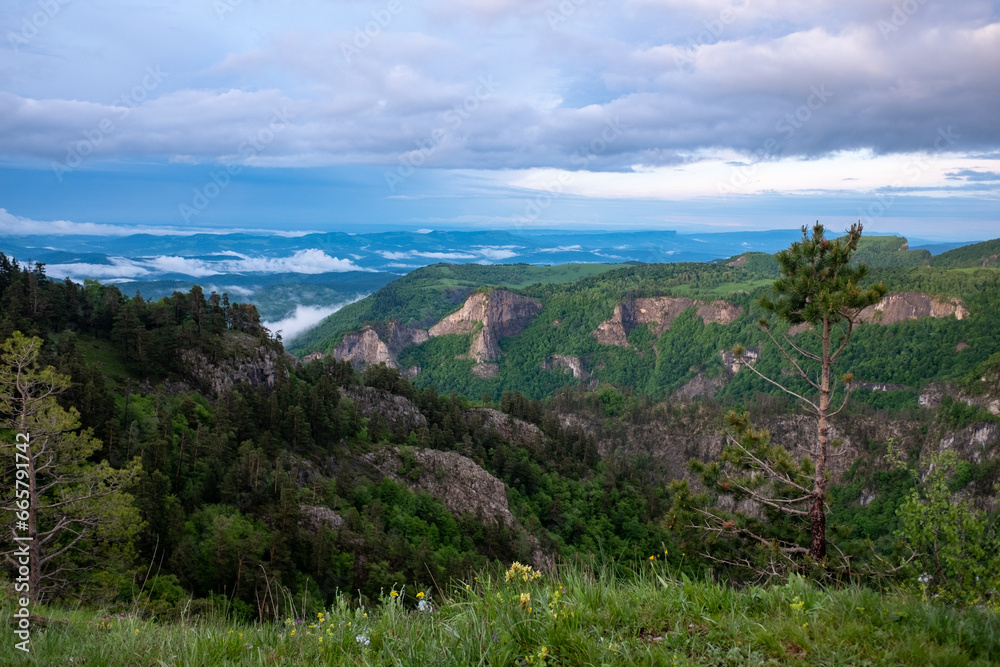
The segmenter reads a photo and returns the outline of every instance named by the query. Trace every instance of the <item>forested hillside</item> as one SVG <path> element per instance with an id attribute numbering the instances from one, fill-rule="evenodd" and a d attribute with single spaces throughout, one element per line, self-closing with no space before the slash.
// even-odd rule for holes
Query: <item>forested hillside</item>
<path id="1" fill-rule="evenodd" d="M 470 376 L 469 341 L 482 332 L 440 335 L 400 353 L 400 366 L 421 365 L 415 383 L 383 364 L 358 368 L 329 356 L 300 363 L 262 325 L 254 307 L 196 289 L 150 302 L 109 285 L 50 281 L 41 265 L 21 266 L 0 254 L 0 337 L 14 342 L 14 331 L 42 340 L 38 368 L 50 364 L 73 382 L 57 399 L 100 442 L 80 465 L 140 468 L 120 511 L 136 511 L 133 537 L 103 537 L 129 565 L 106 570 L 67 551 L 50 567 L 67 566 L 74 596 L 113 607 L 137 603 L 160 618 L 219 604 L 245 617 L 271 617 L 286 604 L 282 596 L 330 603 L 338 592 L 376 600 L 382 591 L 406 584 L 428 591 L 497 563 L 528 562 L 545 571 L 559 560 L 592 553 L 611 558 L 666 552 L 677 571 L 698 574 L 733 555 L 724 544 L 702 558 L 703 541 L 682 519 L 691 478 L 687 459 L 711 461 L 722 452 L 725 412 L 745 408 L 792 450 L 802 428 L 791 402 L 774 398 L 741 371 L 730 377 L 723 349 L 757 339 L 755 295 L 774 279 L 774 257 L 750 254 L 712 265 L 677 264 L 624 267 L 432 266 L 386 288 L 345 315 L 353 327 L 377 315 L 424 327 L 461 305 L 481 284 L 502 285 L 542 307 L 521 335 L 500 339 L 499 378 Z M 997 272 L 895 267 L 874 273 L 892 290 L 914 290 L 961 299 L 961 307 L 949 301 L 950 317 L 863 325 L 845 363 L 864 379 L 905 383 L 906 387 L 860 389 L 867 397 L 834 425 L 851 459 L 833 471 L 831 536 L 859 565 L 895 562 L 905 557 L 896 510 L 919 482 L 884 462 L 890 443 L 896 442 L 912 465 L 945 446 L 961 453 L 962 463 L 951 483 L 993 509 L 999 435 L 992 402 L 997 396 Z M 603 344 L 593 334 L 625 300 L 639 304 L 619 319 L 630 325 L 625 346 Z M 699 376 L 709 383 L 725 374 L 728 383 L 698 402 L 675 390 Z M 670 327 L 657 334 L 640 306 L 668 303 Z M 918 408 L 917 393 L 928 378 L 952 378 L 958 388 L 939 391 Z M 573 378 L 572 363 L 553 364 L 553 350 L 578 356 L 588 377 Z M 762 350 L 759 367 L 780 375 L 781 364 Z M 4 488 L 13 489 L 12 457 L 3 459 Z M 748 573 L 723 568 L 736 581 Z M 646 302 L 663 296 L 690 301 Z"/>
<path id="2" fill-rule="evenodd" d="M 767 373 L 781 373 L 783 358 L 765 344 L 756 321 L 764 314 L 756 303 L 777 276 L 777 264 L 771 255 L 749 253 L 712 264 L 658 264 L 610 268 L 569 283 L 569 267 L 436 265 L 419 270 L 331 316 L 291 348 L 297 355 L 344 357 L 345 338 L 374 324 L 377 330 L 369 338 L 385 337 L 383 326 L 393 322 L 424 331 L 460 308 L 473 291 L 509 290 L 541 304 L 540 314 L 525 322 L 521 333 L 499 339 L 500 355 L 486 368 L 468 352 L 476 334 L 434 335 L 395 345 L 386 340 L 391 361 L 419 385 L 476 397 L 486 395 L 495 400 L 505 391 L 519 391 L 534 398 L 544 398 L 569 382 L 591 387 L 607 383 L 653 397 L 709 395 L 739 401 L 774 388 L 756 378 L 728 371 L 725 351 L 738 344 L 760 351 L 759 367 Z M 910 304 L 860 326 L 846 362 L 859 380 L 859 398 L 873 406 L 916 407 L 922 389 L 937 380 L 972 386 L 996 350 L 994 333 L 1000 325 L 1000 271 L 979 265 L 995 242 L 976 244 L 932 258 L 943 267 L 929 267 L 930 253 L 910 250 L 900 236 L 863 238 L 854 259 L 872 266 L 870 281 L 880 281 Z M 641 313 L 618 325 L 616 308 L 629 308 L 643 299 L 658 299 L 634 307 L 674 308 L 667 301 L 686 307 L 667 324 L 647 324 L 648 317 Z M 722 303 L 741 314 L 732 321 L 700 317 L 697 304 Z M 623 327 L 615 339 L 597 333 L 601 327 Z M 810 333 L 795 332 L 802 344 L 810 345 Z M 939 308 L 945 302 L 955 304 L 953 314 Z"/>

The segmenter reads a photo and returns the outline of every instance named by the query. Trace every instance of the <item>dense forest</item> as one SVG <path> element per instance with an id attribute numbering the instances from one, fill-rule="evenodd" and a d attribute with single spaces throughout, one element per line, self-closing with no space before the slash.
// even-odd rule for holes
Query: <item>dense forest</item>
<path id="1" fill-rule="evenodd" d="M 740 555 L 724 540 L 708 546 L 683 518 L 692 508 L 692 489 L 675 483 L 686 471 L 652 464 L 648 455 L 625 448 L 601 452 L 597 442 L 664 419 L 681 432 L 720 427 L 729 409 L 762 415 L 793 411 L 758 384 L 738 376 L 717 398 L 694 403 L 656 401 L 696 371 L 721 372 L 704 364 L 717 350 L 754 335 L 749 324 L 725 330 L 685 313 L 655 343 L 645 327 L 631 333 L 633 348 L 604 350 L 606 371 L 593 391 L 564 375 L 535 373 L 549 338 L 581 355 L 598 355 L 593 339 L 572 332 L 591 331 L 622 296 L 681 293 L 695 296 L 725 294 L 754 314 L 753 290 L 732 293 L 733 286 L 773 279 L 774 258 L 753 255 L 741 266 L 680 264 L 616 268 L 564 269 L 558 279 L 542 285 L 518 267 L 432 267 L 396 282 L 362 307 L 365 319 L 416 312 L 423 324 L 454 308 L 484 274 L 494 284 L 519 279 L 521 293 L 546 302 L 541 320 L 580 325 L 526 329 L 516 348 L 505 341 L 505 388 L 472 380 L 445 394 L 434 387 L 460 384 L 447 377 L 468 337 L 444 336 L 404 354 L 428 370 L 412 383 L 384 364 L 359 370 L 330 356 L 303 365 L 262 324 L 255 308 L 197 288 L 153 301 L 125 295 L 114 285 L 49 280 L 41 264 L 23 266 L 0 253 L 0 339 L 18 333 L 43 340 L 39 366 L 50 365 L 73 382 L 57 399 L 101 445 L 87 460 L 120 469 L 137 464 L 141 470 L 127 493 L 138 521 L 127 569 L 76 568 L 70 596 L 115 608 L 135 603 L 161 618 L 218 604 L 245 618 L 270 616 L 281 606 L 275 592 L 323 605 L 340 593 L 372 600 L 399 584 L 430 590 L 494 564 L 599 554 L 608 560 L 658 552 L 689 575 L 728 571 L 722 564 Z M 860 331 L 844 366 L 912 386 L 932 377 L 979 378 L 998 365 L 994 351 L 1000 310 L 997 273 L 895 267 L 875 272 L 887 285 L 960 295 L 975 315 L 966 321 L 928 321 Z M 857 563 L 897 562 L 901 556 L 899 507 L 918 484 L 918 477 L 896 468 L 855 466 L 831 490 L 832 534 Z M 513 523 L 448 508 L 442 496 L 417 487 L 443 472 L 417 464 L 416 451 L 457 453 L 504 483 Z M 872 392 L 858 414 L 905 415 L 910 428 L 926 433 L 995 421 L 994 414 L 950 398 L 937 410 L 918 410 L 913 391 Z M 995 458 L 960 465 L 949 484 L 985 493 L 998 476 Z M 386 451 L 399 459 L 399 475 L 385 475 L 370 455 Z M 412 411 L 405 419 L 364 403 L 372 396 Z M 408 290 L 428 278 L 442 285 L 414 302 Z M 873 504 L 856 502 L 875 483 L 884 491 Z M 12 488 L 13 464 L 3 460 L 3 488 Z M 871 462 L 886 453 L 885 442 L 872 444 Z M 764 358 L 763 370 L 780 374 L 780 363 Z M 972 352 L 955 355 L 957 342 L 966 342 Z"/>

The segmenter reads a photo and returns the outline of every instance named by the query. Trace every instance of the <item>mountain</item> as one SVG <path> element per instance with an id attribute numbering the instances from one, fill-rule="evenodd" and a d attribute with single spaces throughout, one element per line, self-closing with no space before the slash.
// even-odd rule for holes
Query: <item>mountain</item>
<path id="1" fill-rule="evenodd" d="M 746 253 L 717 262 L 619 266 L 567 265 L 554 267 L 453 265 L 439 264 L 416 270 L 357 303 L 346 306 L 288 348 L 307 360 L 329 355 L 359 365 L 384 362 L 405 372 L 416 384 L 467 395 L 499 397 L 504 391 L 519 391 L 536 398 L 546 397 L 568 383 L 596 387 L 605 382 L 658 398 L 672 394 L 745 400 L 757 392 L 773 392 L 763 381 L 735 371 L 726 351 L 738 343 L 760 353 L 760 369 L 780 375 L 783 363 L 766 348 L 756 321 L 765 314 L 756 303 L 778 275 L 774 257 L 761 253 Z M 864 314 L 843 362 L 859 378 L 859 398 L 876 405 L 916 406 L 922 388 L 935 381 L 967 382 L 996 350 L 995 333 L 1000 325 L 1000 271 L 969 269 L 992 247 L 991 242 L 970 246 L 962 257 L 939 256 L 960 266 L 944 268 L 928 267 L 929 252 L 909 250 L 905 237 L 874 237 L 862 240 L 856 257 L 873 267 L 871 279 L 884 281 L 891 294 Z M 536 305 L 519 315 L 517 331 L 505 330 L 483 314 L 482 304 L 516 297 Z M 492 341 L 488 359 L 478 352 L 484 338 Z M 809 333 L 784 330 L 807 342 Z M 457 318 L 466 323 L 461 327 L 446 325 Z"/>

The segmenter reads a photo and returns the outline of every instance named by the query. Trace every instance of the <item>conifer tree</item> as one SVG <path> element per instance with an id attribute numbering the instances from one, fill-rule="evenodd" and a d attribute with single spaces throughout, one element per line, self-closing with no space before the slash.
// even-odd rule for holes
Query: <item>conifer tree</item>
<path id="1" fill-rule="evenodd" d="M 5 482 L 0 502 L 5 511 L 22 511 L 27 513 L 29 592 L 33 603 L 57 593 L 78 592 L 100 564 L 102 574 L 115 576 L 114 567 L 128 564 L 132 554 L 132 541 L 142 524 L 126 490 L 141 469 L 137 458 L 122 469 L 113 469 L 106 460 L 96 464 L 88 460 L 102 445 L 88 430 L 80 431 L 79 414 L 74 407 L 66 411 L 57 402 L 55 397 L 70 386 L 70 378 L 49 366 L 41 369 L 38 359 L 43 341 L 16 332 L 0 345 L 0 428 L 23 437 L 4 437 L 0 445 Z M 15 477 L 26 481 L 27 497 L 16 495 Z M 3 554 L 8 562 L 15 564 L 11 550 Z"/>
<path id="2" fill-rule="evenodd" d="M 806 382 L 812 391 L 800 392 L 763 374 L 749 361 L 743 348 L 734 350 L 742 365 L 776 387 L 798 399 L 801 407 L 817 418 L 817 431 L 813 451 L 813 485 L 809 495 L 811 535 L 809 555 L 818 562 L 826 556 L 826 522 L 825 501 L 827 486 L 826 474 L 829 444 L 829 419 L 846 408 L 852 387 L 853 375 L 847 372 L 840 378 L 845 387 L 840 406 L 834 408 L 832 400 L 836 392 L 836 381 L 832 374 L 832 367 L 849 344 L 857 318 L 861 311 L 879 301 L 887 291 L 883 285 L 861 286 L 868 272 L 868 265 L 852 263 L 851 257 L 864 230 L 860 222 L 852 226 L 845 237 L 834 240 L 824 238 L 825 228 L 817 222 L 809 235 L 806 226 L 802 227 L 802 239 L 777 255 L 781 277 L 773 285 L 773 295 L 761 297 L 760 306 L 794 327 L 805 326 L 819 337 L 819 348 L 795 341 L 788 333 L 777 338 L 766 318 L 759 321 L 760 326 L 793 369 L 792 373 Z"/>

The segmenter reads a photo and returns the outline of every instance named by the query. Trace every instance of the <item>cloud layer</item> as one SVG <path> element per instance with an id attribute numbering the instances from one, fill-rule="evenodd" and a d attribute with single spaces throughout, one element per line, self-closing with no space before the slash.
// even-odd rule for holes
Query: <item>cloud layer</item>
<path id="1" fill-rule="evenodd" d="M 424 4 L 367 2 L 243 2 L 217 13 L 208 2 L 181 1 L 133 15 L 108 0 L 96 0 L 85 8 L 68 4 L 30 39 L 0 51 L 0 148 L 4 157 L 74 166 L 103 158 L 284 166 L 335 164 L 419 165 L 475 169 L 539 168 L 610 170 L 683 164 L 697 151 L 728 151 L 761 157 L 817 157 L 840 151 L 868 150 L 877 154 L 931 150 L 940 128 L 955 128 L 954 151 L 995 150 L 1000 144 L 1000 67 L 1000 25 L 997 2 L 962 0 L 945 4 L 925 0 L 824 2 L 633 0 L 621 3 L 438 0 Z M 0 17 L 14 35 L 36 6 L 13 2 Z M 148 34 L 149 25 L 158 25 L 172 40 Z"/>

